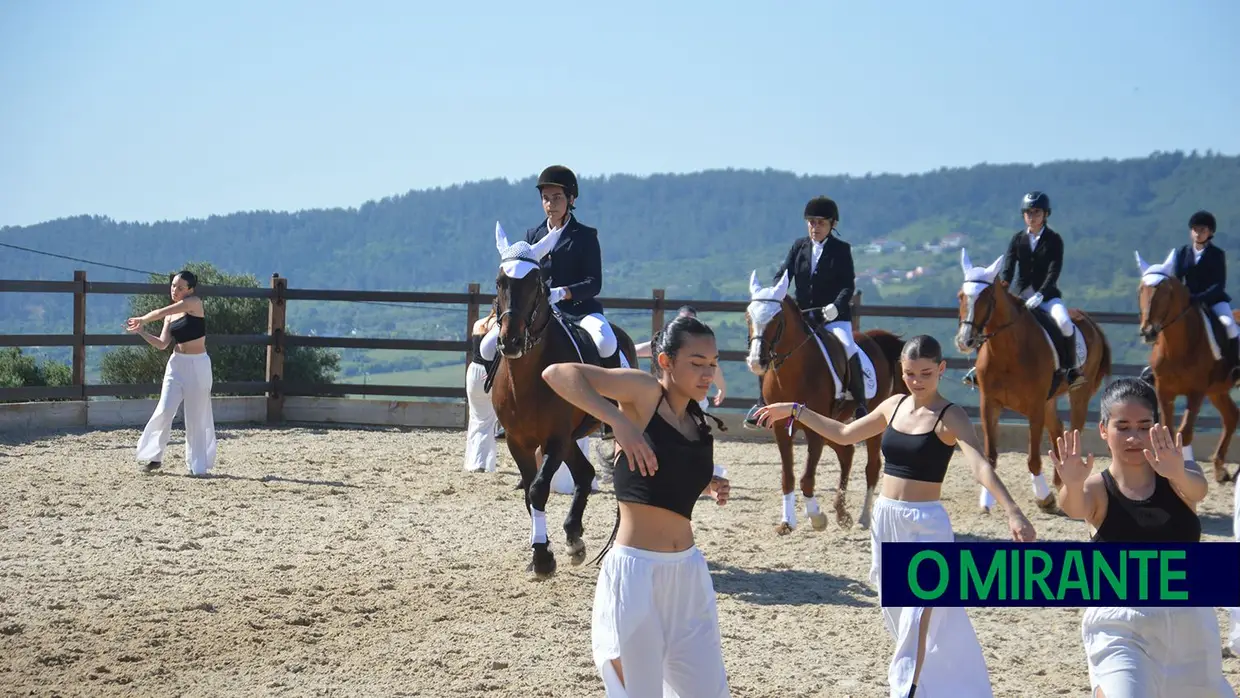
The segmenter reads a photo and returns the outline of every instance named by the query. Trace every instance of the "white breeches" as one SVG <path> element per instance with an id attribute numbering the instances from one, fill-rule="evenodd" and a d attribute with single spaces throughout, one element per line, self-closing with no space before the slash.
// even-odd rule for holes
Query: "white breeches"
<path id="1" fill-rule="evenodd" d="M 826 324 L 825 328 L 842 343 L 846 351 L 847 358 L 850 359 L 859 352 L 859 348 L 854 340 L 853 333 L 853 328 L 850 321 L 841 321 L 837 320 Z"/>
<path id="2" fill-rule="evenodd" d="M 1240 654 L 1240 607 L 1233 607 L 1229 609 L 1230 625 L 1228 640 L 1228 645 L 1233 653 Z M 1236 542 L 1240 542 L 1240 486 L 1234 486 L 1234 501 L 1233 532 Z"/>
<path id="3" fill-rule="evenodd" d="M 723 659 L 714 588 L 704 556 L 696 547 L 681 552 L 663 553 L 616 545 L 607 552 L 599 572 L 594 601 L 592 624 L 592 653 L 608 697 L 657 698 L 717 698 L 730 696 Z M 611 660 L 620 659 L 623 684 Z"/>
<path id="4" fill-rule="evenodd" d="M 1230 305 L 1226 302 L 1220 302 L 1213 305 L 1211 308 L 1225 328 L 1228 337 L 1234 339 L 1240 334 L 1240 328 L 1237 327 Z"/>
<path id="5" fill-rule="evenodd" d="M 497 420 L 490 394 L 484 390 L 486 368 L 471 361 L 468 366 L 466 380 L 467 398 L 469 414 L 464 462 L 464 470 L 474 472 L 492 472 L 496 471 L 497 453 L 497 442 L 495 437 Z"/>
<path id="6" fill-rule="evenodd" d="M 173 352 L 168 361 L 164 375 L 160 397 L 155 410 L 147 423 L 136 449 L 136 457 L 139 462 L 163 461 L 163 455 L 170 437 L 173 421 L 179 406 L 184 405 L 184 423 L 186 443 L 185 458 L 190 471 L 196 475 L 205 474 L 214 466 L 217 448 L 211 400 L 211 391 L 213 380 L 211 361 L 208 354 L 187 354 Z"/>
<path id="7" fill-rule="evenodd" d="M 1091 692 L 1101 688 L 1107 698 L 1235 698 L 1236 694 L 1223 677 L 1221 655 L 1218 645 L 1218 624 L 1213 608 L 1172 608 L 1096 607 L 1085 609 L 1082 620 L 1082 638 L 1089 665 Z"/>
<path id="8" fill-rule="evenodd" d="M 603 315 L 598 312 L 582 317 L 579 324 L 590 334 L 602 358 L 608 358 L 617 351 L 618 343 L 612 327 Z M 628 367 L 622 355 L 622 365 Z"/>
<path id="9" fill-rule="evenodd" d="M 904 698 L 909 694 L 916 668 L 921 620 L 924 613 L 932 613 L 925 642 L 924 658 L 917 683 L 916 698 L 994 698 L 983 653 L 965 608 L 883 607 L 882 614 L 886 627 L 896 644 L 888 670 L 890 698 Z M 878 590 L 881 605 L 882 542 L 955 542 L 950 519 L 941 501 L 909 502 L 890 499 L 880 495 L 874 500 L 871 529 L 872 559 L 870 582 Z"/>
<path id="10" fill-rule="evenodd" d="M 1059 328 L 1061 333 L 1066 337 L 1074 336 L 1075 326 L 1069 315 L 1068 311 L 1061 298 L 1056 298 L 1039 304 L 1039 308 L 1049 313 Z"/>

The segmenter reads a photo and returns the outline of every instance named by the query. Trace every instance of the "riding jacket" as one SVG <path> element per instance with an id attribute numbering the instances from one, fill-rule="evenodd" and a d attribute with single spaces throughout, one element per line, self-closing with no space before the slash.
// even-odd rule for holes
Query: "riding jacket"
<path id="1" fill-rule="evenodd" d="M 839 314 L 833 321 L 851 321 L 851 299 L 855 291 L 855 270 L 850 245 L 834 235 L 829 235 L 823 242 L 816 266 L 814 262 L 815 244 L 808 236 L 797 239 L 792 245 L 785 260 L 776 272 L 774 278 L 776 283 L 786 270 L 795 286 L 794 300 L 801 309 L 820 308 L 833 303 Z M 821 319 L 821 310 L 814 314 Z"/>
<path id="2" fill-rule="evenodd" d="M 1220 302 L 1229 303 L 1231 299 L 1225 291 L 1226 275 L 1225 252 L 1221 249 L 1210 243 L 1206 244 L 1200 255 L 1200 259 L 1196 259 L 1196 252 L 1191 244 L 1181 247 L 1176 257 L 1175 274 L 1188 288 L 1193 301 L 1202 303 L 1209 307 Z"/>
<path id="3" fill-rule="evenodd" d="M 1006 253 L 1000 279 L 1010 285 L 1011 291 L 1018 295 L 1027 289 L 1042 294 L 1043 302 L 1062 297 L 1057 284 L 1063 265 L 1064 245 L 1061 236 L 1047 226 L 1043 228 L 1035 249 L 1031 247 L 1032 243 L 1031 237 L 1024 228 L 1012 237 Z"/>
<path id="4" fill-rule="evenodd" d="M 579 319 L 587 315 L 603 312 L 603 307 L 596 297 L 602 289 L 602 272 L 601 253 L 597 229 L 581 224 L 571 213 L 566 228 L 553 248 L 541 261 L 542 274 L 549 288 L 564 287 L 571 293 L 571 299 L 560 301 L 556 307 L 563 314 L 571 318 Z M 525 241 L 532 246 L 548 234 L 548 225 L 545 219 L 540 225 L 527 231 Z"/>

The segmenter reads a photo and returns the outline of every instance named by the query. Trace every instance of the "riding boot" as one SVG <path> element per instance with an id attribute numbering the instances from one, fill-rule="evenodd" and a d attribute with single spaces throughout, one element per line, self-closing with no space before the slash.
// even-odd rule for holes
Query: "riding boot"
<path id="1" fill-rule="evenodd" d="M 757 427 L 756 412 L 765 405 L 762 393 L 762 377 L 758 378 L 759 385 L 758 398 L 755 404 L 747 413 L 744 420 L 744 426 Z"/>
<path id="2" fill-rule="evenodd" d="M 1227 357 L 1229 368 L 1229 380 L 1233 385 L 1240 381 L 1240 338 L 1229 338 L 1228 343 Z"/>
<path id="3" fill-rule="evenodd" d="M 978 383 L 976 375 L 976 366 L 970 368 L 963 378 L 963 384 L 977 386 Z"/>
<path id="4" fill-rule="evenodd" d="M 865 416 L 868 412 L 866 405 L 865 388 L 865 378 L 862 370 L 860 353 L 854 355 L 848 360 L 849 372 L 849 391 L 856 403 L 856 408 L 854 414 L 856 420 Z"/>
<path id="5" fill-rule="evenodd" d="M 1083 376 L 1076 367 L 1076 358 L 1075 335 L 1067 337 L 1061 337 L 1062 355 L 1061 359 L 1066 379 L 1071 389 L 1073 389 L 1083 386 L 1085 382 Z"/>

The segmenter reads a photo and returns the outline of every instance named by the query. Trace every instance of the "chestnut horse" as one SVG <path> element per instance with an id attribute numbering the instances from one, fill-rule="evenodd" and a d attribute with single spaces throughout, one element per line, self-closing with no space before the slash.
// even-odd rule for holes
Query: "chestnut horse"
<path id="1" fill-rule="evenodd" d="M 1059 513 L 1054 490 L 1049 488 L 1042 473 L 1041 448 L 1044 427 L 1049 430 L 1051 448 L 1057 453 L 1056 439 L 1065 432 L 1057 408 L 1057 399 L 1070 389 L 1056 370 L 1057 353 L 1050 344 L 1051 335 L 1019 297 L 1010 292 L 1006 281 L 995 281 L 1003 261 L 1002 255 L 988 267 L 972 267 L 966 251 L 962 250 L 963 285 L 959 294 L 957 348 L 964 353 L 977 352 L 977 384 L 980 391 L 980 410 L 986 455 L 993 468 L 997 464 L 1000 414 L 1006 408 L 1025 416 L 1029 426 L 1028 467 L 1038 508 L 1049 513 Z M 1069 392 L 1071 428 L 1084 429 L 1090 399 L 1113 369 L 1111 348 L 1098 324 L 1085 311 L 1070 309 L 1069 314 L 1084 340 L 1085 351 L 1077 354 L 1085 359 L 1079 367 L 1087 384 Z M 1053 472 L 1053 481 L 1056 488 L 1062 483 L 1057 472 Z"/>
<path id="2" fill-rule="evenodd" d="M 553 363 L 581 362 L 583 357 L 597 361 L 597 353 L 591 340 L 581 332 L 575 345 L 564 320 L 552 309 L 539 262 L 557 242 L 559 233 L 551 234 L 532 246 L 523 241 L 509 245 L 501 226 L 496 224 L 496 244 L 502 256 L 501 269 L 497 277 L 495 307 L 499 328 L 497 365 L 494 370 L 491 397 L 499 422 L 505 430 L 508 449 L 519 469 L 526 507 L 531 516 L 532 561 L 526 570 L 540 580 L 552 576 L 557 568 L 545 529 L 545 508 L 549 498 L 552 478 L 562 462 L 567 464 L 575 485 L 568 513 L 563 523 L 571 563 L 578 566 L 586 559 L 582 520 L 596 471 L 587 456 L 577 447 L 576 440 L 598 427 L 598 420 L 557 395 L 542 378 L 542 370 Z M 636 365 L 636 350 L 630 337 L 612 323 L 619 347 L 631 365 Z"/>
<path id="3" fill-rule="evenodd" d="M 1139 332 L 1144 343 L 1153 346 L 1149 360 L 1163 423 L 1169 425 L 1174 421 L 1175 400 L 1178 395 L 1186 395 L 1186 410 L 1179 428 L 1185 447 L 1191 446 L 1195 421 L 1205 398 L 1209 398 L 1222 417 L 1223 429 L 1212 458 L 1215 480 L 1224 483 L 1231 479 L 1224 462 L 1231 439 L 1240 417 L 1240 411 L 1229 393 L 1233 385 L 1229 378 L 1230 365 L 1204 349 L 1214 343 L 1227 342 L 1227 335 L 1216 336 L 1203 314 L 1212 312 L 1208 307 L 1192 313 L 1201 306 L 1192 302 L 1187 287 L 1175 277 L 1177 250 L 1173 249 L 1170 256 L 1162 264 L 1148 265 L 1136 254 L 1141 277 L 1138 293 L 1140 320 Z M 1240 322 L 1240 311 L 1233 311 L 1233 317 Z"/>
<path id="4" fill-rule="evenodd" d="M 762 288 L 754 271 L 750 280 L 751 301 L 746 311 L 748 330 L 748 366 L 761 380 L 763 398 L 766 404 L 782 401 L 801 402 L 816 412 L 844 421 L 852 418 L 856 402 L 837 397 L 835 379 L 802 311 L 787 292 L 789 276 L 785 273 L 775 287 Z M 826 442 L 836 454 L 840 465 L 839 483 L 833 504 L 838 524 L 845 528 L 853 523 L 846 507 L 846 491 L 856 446 L 831 443 L 816 432 L 796 424 L 789 430 L 789 418 L 774 425 L 774 432 L 782 463 L 782 491 L 786 498 L 794 495 L 793 440 L 797 427 L 805 434 L 808 451 L 805 467 L 800 483 L 802 495 L 808 500 L 814 497 L 817 466 Z M 872 364 L 874 396 L 866 401 L 871 411 L 894 392 L 907 392 L 900 377 L 899 359 L 904 343 L 898 336 L 884 330 L 875 329 L 864 333 L 853 333 L 856 343 Z M 869 527 L 872 501 L 881 466 L 881 435 L 867 440 L 866 493 L 858 522 L 861 528 Z M 836 371 L 847 370 L 843 347 L 835 337 L 824 332 L 823 344 L 832 352 L 832 363 Z M 795 510 L 786 506 L 782 522 L 775 528 L 778 535 L 787 535 L 796 527 Z M 826 514 L 807 512 L 813 528 L 820 531 L 827 527 Z"/>

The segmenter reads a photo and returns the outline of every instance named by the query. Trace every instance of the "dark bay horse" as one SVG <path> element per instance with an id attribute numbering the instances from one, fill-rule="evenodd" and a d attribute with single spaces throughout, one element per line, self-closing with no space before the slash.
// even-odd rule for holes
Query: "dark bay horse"
<path id="1" fill-rule="evenodd" d="M 508 449 L 519 469 L 526 507 L 531 516 L 532 561 L 527 569 L 538 580 L 553 576 L 557 564 L 545 532 L 545 512 L 553 476 L 563 461 L 568 467 L 575 483 L 569 511 L 563 523 L 570 559 L 575 566 L 586 559 L 582 520 L 596 470 L 575 441 L 598 427 L 598 420 L 560 397 L 542 380 L 542 370 L 553 363 L 582 362 L 582 357 L 598 359 L 593 343 L 584 335 L 577 341 L 583 353 L 580 357 L 563 319 L 552 310 L 539 262 L 555 245 L 559 234 L 550 234 L 533 246 L 522 241 L 509 245 L 501 227 L 497 223 L 495 240 L 503 261 L 496 282 L 495 310 L 499 327 L 497 364 L 490 393 L 499 423 L 505 428 Z M 612 324 L 619 346 L 631 365 L 637 365 L 634 343 L 622 329 Z"/>
<path id="2" fill-rule="evenodd" d="M 802 311 L 787 292 L 788 277 L 786 272 L 774 287 L 764 288 L 758 283 L 755 271 L 750 280 L 751 301 L 746 312 L 748 331 L 748 367 L 761 378 L 763 400 L 767 403 L 793 401 L 802 403 L 817 412 L 845 422 L 852 418 L 855 401 L 837 398 L 835 379 Z M 806 437 L 808 454 L 800 485 L 804 498 L 814 497 L 817 466 L 826 442 L 836 454 L 840 465 L 839 483 L 833 504 L 838 524 L 845 528 L 853 523 L 846 506 L 846 491 L 856 446 L 835 444 L 813 431 L 795 424 L 790 434 L 788 427 L 789 418 L 775 425 L 774 432 L 782 463 L 782 491 L 786 498 L 794 492 L 793 439 L 798 427 Z M 871 411 L 894 392 L 907 392 L 900 376 L 899 359 L 904 341 L 890 332 L 876 329 L 853 335 L 857 344 L 873 366 L 874 396 L 866 401 Z M 863 529 L 869 526 L 872 501 L 881 467 L 881 435 L 867 440 L 866 492 L 858 523 Z M 847 370 L 843 347 L 835 337 L 828 334 L 822 341 L 831 353 L 836 372 Z M 826 514 L 808 515 L 814 530 L 824 530 L 827 524 Z M 796 527 L 794 520 L 781 522 L 776 528 L 777 534 L 786 535 Z"/>
<path id="3" fill-rule="evenodd" d="M 1224 462 L 1240 413 L 1230 394 L 1233 385 L 1229 377 L 1230 366 L 1207 350 L 1212 340 L 1222 347 L 1227 340 L 1226 333 L 1216 334 L 1201 312 L 1192 312 L 1200 306 L 1192 301 L 1187 288 L 1174 274 L 1177 251 L 1173 249 L 1167 260 L 1161 264 L 1147 265 L 1136 255 L 1141 277 L 1138 293 L 1140 320 L 1140 335 L 1146 345 L 1153 344 L 1149 362 L 1163 423 L 1169 425 L 1174 421 L 1175 400 L 1178 395 L 1186 395 L 1186 411 L 1179 427 L 1184 446 L 1191 446 L 1195 421 L 1205 398 L 1210 400 L 1222 417 L 1223 429 L 1212 458 L 1216 483 L 1224 483 L 1231 479 Z M 1240 311 L 1233 311 L 1233 317 L 1240 322 Z"/>
<path id="4" fill-rule="evenodd" d="M 986 455 L 993 468 L 997 464 L 1000 414 L 1006 408 L 1025 416 L 1029 426 L 1028 469 L 1033 479 L 1035 500 L 1039 508 L 1048 513 L 1058 513 L 1055 490 L 1048 488 L 1042 475 L 1041 446 L 1044 427 L 1049 430 L 1051 448 L 1057 451 L 1056 440 L 1065 431 L 1057 409 L 1057 399 L 1069 390 L 1068 384 L 1056 372 L 1056 352 L 1051 346 L 1048 332 L 1020 298 L 1012 293 L 1005 282 L 995 280 L 1003 262 L 1003 255 L 986 268 L 971 266 L 966 251 L 962 249 L 962 265 L 965 280 L 959 293 L 959 324 L 956 340 L 957 349 L 966 353 L 977 351 L 977 384 L 980 391 L 980 410 Z M 1111 349 L 1099 325 L 1086 313 L 1078 309 L 1070 309 L 1069 314 L 1084 340 L 1083 364 L 1079 367 L 1086 380 L 1086 385 L 1069 393 L 1071 428 L 1084 428 L 1090 399 L 1111 372 L 1112 356 Z M 1058 472 L 1052 472 L 1056 489 L 1061 483 Z M 1037 494 L 1042 487 L 1050 492 L 1044 496 Z"/>

